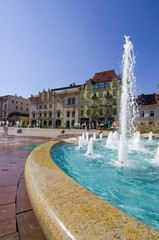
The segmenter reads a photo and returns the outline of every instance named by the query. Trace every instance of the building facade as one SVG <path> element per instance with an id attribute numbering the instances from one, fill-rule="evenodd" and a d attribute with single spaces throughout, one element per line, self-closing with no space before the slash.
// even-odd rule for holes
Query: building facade
<path id="1" fill-rule="evenodd" d="M 138 110 L 136 119 L 136 123 L 138 128 L 141 132 L 146 132 L 151 131 L 155 132 L 155 131 L 159 130 L 159 94 L 154 93 L 154 94 L 145 95 L 143 94 L 138 97 Z"/>
<path id="2" fill-rule="evenodd" d="M 79 89 L 80 85 L 77 86 L 73 83 L 68 87 L 48 90 L 46 93 L 45 89 L 42 93 L 40 93 L 36 96 L 31 96 L 30 101 L 31 99 L 30 114 L 30 124 L 34 126 L 38 126 L 51 127 L 55 128 L 56 127 L 62 127 L 67 128 L 74 127 L 74 124 L 78 123 L 79 113 L 78 115 L 79 97 Z"/>
<path id="3" fill-rule="evenodd" d="M 118 121 L 119 119 L 120 94 L 121 90 L 121 77 L 116 74 L 114 70 L 109 70 L 111 71 L 106 71 L 98 73 L 95 74 L 93 78 L 85 82 L 85 84 L 81 85 L 79 93 L 79 98 L 80 102 L 79 109 L 79 119 L 80 125 L 89 125 L 89 127 L 94 128 L 98 127 L 101 124 L 107 125 L 109 120 L 110 121 Z"/>
<path id="4" fill-rule="evenodd" d="M 21 96 L 19 97 L 16 95 L 7 95 L 5 96 L 0 97 L 0 99 L 2 103 L 2 119 L 0 120 L 4 121 L 7 119 L 9 122 L 11 126 L 16 124 L 15 123 L 18 121 L 21 126 L 26 125 L 27 125 L 26 119 L 27 117 L 27 121 L 29 120 L 29 116 L 30 100 L 28 99 L 22 98 Z M 21 120 L 22 117 L 25 117 L 25 121 Z"/>

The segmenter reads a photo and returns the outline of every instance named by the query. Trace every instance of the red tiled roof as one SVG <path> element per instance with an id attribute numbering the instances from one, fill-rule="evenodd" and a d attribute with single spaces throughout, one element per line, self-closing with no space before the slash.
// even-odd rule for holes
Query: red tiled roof
<path id="1" fill-rule="evenodd" d="M 112 80 L 114 77 L 117 78 L 118 78 L 117 73 L 116 75 L 115 70 L 110 70 L 108 71 L 100 72 L 95 74 L 93 78 L 94 83 L 103 82 L 113 81 Z"/>

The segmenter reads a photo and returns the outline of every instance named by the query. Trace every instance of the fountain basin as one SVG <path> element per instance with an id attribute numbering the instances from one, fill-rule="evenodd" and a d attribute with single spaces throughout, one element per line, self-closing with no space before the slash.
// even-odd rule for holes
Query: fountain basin
<path id="1" fill-rule="evenodd" d="M 28 157 L 25 169 L 25 177 L 27 190 L 30 201 L 38 221 L 47 239 L 118 239 L 116 238 L 125 239 L 159 239 L 159 232 L 154 230 L 142 223 L 117 209 L 87 190 L 72 179 L 55 164 L 51 157 L 51 150 L 60 142 L 56 141 L 51 141 L 36 148 Z"/>

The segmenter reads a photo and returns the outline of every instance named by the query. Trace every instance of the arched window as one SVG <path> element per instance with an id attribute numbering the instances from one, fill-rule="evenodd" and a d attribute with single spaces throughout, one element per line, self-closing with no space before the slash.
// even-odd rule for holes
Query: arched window
<path id="1" fill-rule="evenodd" d="M 72 104 L 71 103 L 71 98 L 69 98 L 68 101 L 68 105 Z"/>
<path id="2" fill-rule="evenodd" d="M 103 115 L 103 109 L 100 109 L 99 112 L 100 115 Z"/>
<path id="3" fill-rule="evenodd" d="M 73 119 L 72 122 L 72 128 L 74 125 L 75 121 Z"/>
<path id="4" fill-rule="evenodd" d="M 75 98 L 72 98 L 72 104 L 75 104 Z"/>
<path id="5" fill-rule="evenodd" d="M 75 118 L 75 111 L 72 112 L 72 117 Z"/>
<path id="6" fill-rule="evenodd" d="M 67 115 L 67 117 L 70 117 L 70 112 L 68 110 Z"/>
<path id="7" fill-rule="evenodd" d="M 57 112 L 57 116 L 59 119 L 60 115 L 60 112 Z"/>
<path id="8" fill-rule="evenodd" d="M 49 124 L 49 126 L 52 126 L 52 121 L 50 119 Z"/>
<path id="9" fill-rule="evenodd" d="M 87 110 L 87 115 L 90 115 L 90 109 Z"/>

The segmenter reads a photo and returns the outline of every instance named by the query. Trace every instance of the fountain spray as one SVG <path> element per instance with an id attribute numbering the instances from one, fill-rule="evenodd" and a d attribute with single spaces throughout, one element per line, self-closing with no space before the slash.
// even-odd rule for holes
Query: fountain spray
<path id="1" fill-rule="evenodd" d="M 129 130 L 130 134 L 135 131 L 135 127 L 134 122 L 136 114 L 135 97 L 134 93 L 135 89 L 135 84 L 136 80 L 134 76 L 134 69 L 135 63 L 134 48 L 132 43 L 129 39 L 129 36 L 125 36 L 124 52 L 123 57 L 123 66 L 122 87 L 121 95 L 120 112 L 120 126 L 121 124 L 120 133 L 120 139 L 119 148 L 118 159 L 121 164 L 127 160 L 127 144 L 126 137 Z"/>

